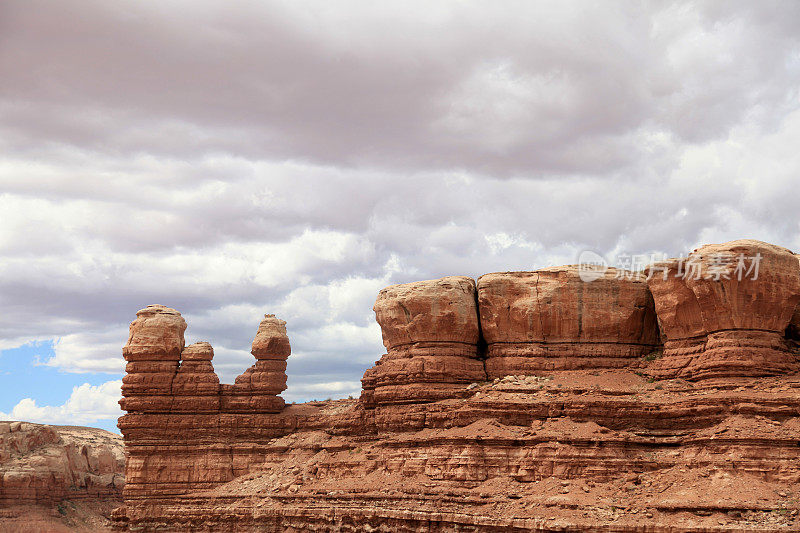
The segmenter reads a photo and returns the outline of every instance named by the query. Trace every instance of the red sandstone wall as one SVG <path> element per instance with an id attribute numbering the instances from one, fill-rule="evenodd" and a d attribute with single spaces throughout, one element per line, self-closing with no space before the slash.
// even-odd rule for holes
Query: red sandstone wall
<path id="1" fill-rule="evenodd" d="M 261 323 L 251 350 L 257 362 L 231 385 L 220 384 L 212 366 L 213 350 L 207 342 L 184 347 L 185 321 L 176 310 L 152 305 L 138 313 L 123 353 L 128 363 L 121 404 L 128 413 L 119 422 L 128 449 L 126 499 L 130 501 L 212 487 L 245 473 L 268 457 L 271 439 L 302 429 L 368 435 L 381 431 L 406 431 L 460 424 L 448 400 L 469 396 L 472 384 L 510 375 L 535 375 L 563 370 L 641 368 L 647 356 L 660 349 L 659 326 L 666 341 L 662 355 L 646 369 L 655 376 L 698 379 L 796 372 L 797 360 L 784 336 L 800 299 L 800 265 L 789 251 L 757 241 L 738 241 L 702 248 L 692 255 L 699 263 L 716 254 L 763 254 L 759 281 L 684 280 L 676 276 L 678 262 L 659 263 L 651 278 L 611 269 L 594 282 L 582 282 L 575 267 L 558 267 L 538 271 L 489 274 L 478 279 L 451 277 L 388 287 L 380 292 L 374 308 L 388 353 L 364 374 L 361 403 L 345 419 L 298 412 L 277 395 L 286 388 L 286 359 L 291 352 L 284 322 L 268 315 Z M 502 412 L 474 410 L 460 414 L 471 424 L 475 416 L 509 417 L 515 411 L 504 404 Z M 541 413 L 521 412 L 512 416 L 549 416 L 554 406 L 545 404 Z"/>

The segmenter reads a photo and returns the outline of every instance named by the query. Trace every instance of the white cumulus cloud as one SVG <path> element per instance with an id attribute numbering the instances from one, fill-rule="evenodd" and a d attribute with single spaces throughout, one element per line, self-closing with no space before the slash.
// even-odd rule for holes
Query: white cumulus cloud
<path id="1" fill-rule="evenodd" d="M 12 409 L 10 413 L 0 413 L 0 418 L 10 420 L 21 420 L 38 423 L 62 425 L 89 425 L 101 421 L 114 419 L 122 415 L 118 402 L 121 397 L 121 380 L 112 380 L 97 386 L 93 386 L 87 383 L 74 388 L 69 398 L 64 404 L 57 406 L 39 406 L 33 398 L 23 398 Z"/>

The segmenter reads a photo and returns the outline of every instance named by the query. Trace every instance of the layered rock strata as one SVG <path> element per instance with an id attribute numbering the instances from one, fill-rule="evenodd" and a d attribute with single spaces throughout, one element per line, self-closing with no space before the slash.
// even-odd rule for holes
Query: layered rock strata
<path id="1" fill-rule="evenodd" d="M 124 481 L 124 451 L 121 437 L 100 429 L 69 426 L 52 426 L 22 422 L 0 421 L 0 502 L 2 506 L 26 504 L 53 505 L 65 499 L 121 498 Z"/>
<path id="2" fill-rule="evenodd" d="M 289 346 L 284 324 L 267 316 L 252 347 L 257 363 L 232 386 L 219 385 L 220 412 L 204 400 L 191 400 L 209 410 L 142 413 L 125 433 L 137 478 L 116 515 L 117 528 L 144 531 L 595 531 L 651 533 L 800 530 L 800 376 L 791 347 L 795 335 L 800 265 L 789 251 L 754 241 L 739 241 L 697 249 L 689 258 L 714 273 L 710 278 L 687 279 L 674 275 L 687 266 L 676 262 L 657 263 L 644 275 L 610 269 L 584 282 L 575 266 L 482 276 L 476 285 L 470 278 L 454 277 L 389 287 L 380 292 L 374 308 L 387 353 L 364 375 L 362 399 L 289 405 L 270 413 L 258 397 L 277 394 Z M 185 348 L 171 391 L 189 399 L 214 397 L 210 345 L 195 345 Z M 743 254 L 761 257 L 759 280 L 731 280 L 725 259 Z M 233 409 L 222 405 L 238 385 L 240 398 Z M 152 393 L 155 406 L 164 404 L 154 385 L 136 390 Z M 191 477 L 206 472 L 205 484 Z"/>
<path id="3" fill-rule="evenodd" d="M 111 510 L 121 504 L 124 481 L 124 446 L 121 436 L 100 429 L 72 426 L 53 426 L 14 421 L 0 421 L 0 531 L 7 532 L 62 531 L 108 531 Z"/>
<path id="4" fill-rule="evenodd" d="M 269 415 L 283 410 L 284 402 L 278 394 L 286 388 L 286 360 L 291 352 L 284 322 L 268 314 L 259 326 L 252 348 L 256 363 L 237 378 L 233 385 L 220 384 L 212 363 L 214 352 L 209 342 L 199 342 L 184 348 L 185 322 L 177 310 L 154 304 L 138 312 L 130 327 L 130 337 L 122 353 L 128 362 L 120 404 L 128 413 L 118 421 L 128 447 L 126 498 L 145 498 L 152 495 L 183 493 L 187 490 L 213 487 L 247 471 L 251 463 L 260 461 L 258 440 L 273 437 L 284 432 Z"/>
<path id="5" fill-rule="evenodd" d="M 374 307 L 377 321 L 381 327 L 383 342 L 388 352 L 366 373 L 362 381 L 364 403 L 369 406 L 433 401 L 459 395 L 470 383 L 486 380 L 483 362 L 479 358 L 480 325 L 478 315 L 475 283 L 471 278 L 454 276 L 439 279 L 392 286 L 381 290 Z"/>
<path id="6" fill-rule="evenodd" d="M 278 394 L 286 389 L 286 362 L 291 352 L 289 341 L 286 330 L 286 322 L 276 318 L 275 315 L 266 315 L 259 326 L 251 351 L 257 362 L 236 379 L 234 385 L 222 385 L 222 409 L 227 412 L 264 413 L 280 412 L 284 406 L 284 400 Z"/>
<path id="7" fill-rule="evenodd" d="M 469 390 L 469 396 L 407 405 L 379 432 L 368 422 L 379 410 L 365 410 L 357 399 L 290 406 L 274 417 L 294 420 L 296 428 L 264 443 L 263 462 L 230 482 L 207 491 L 189 491 L 185 495 L 126 502 L 123 523 L 154 532 L 157 526 L 168 531 L 365 531 L 566 531 L 667 532 L 796 531 L 800 476 L 800 387 L 798 376 L 766 378 L 758 383 L 727 389 L 677 380 L 652 382 L 626 370 L 556 371 L 549 375 L 484 382 Z"/>
<path id="8" fill-rule="evenodd" d="M 176 310 L 160 305 L 151 305 L 137 312 L 137 318 L 131 323 L 128 341 L 123 349 L 123 356 L 127 362 L 122 389 L 123 398 L 120 403 L 122 409 L 131 412 L 168 412 L 172 406 L 172 383 L 180 364 L 181 353 L 185 345 L 184 336 L 186 322 Z"/>
<path id="9" fill-rule="evenodd" d="M 660 262 L 650 266 L 648 284 L 653 295 L 660 324 L 665 337 L 663 356 L 647 368 L 651 374 L 660 378 L 679 377 L 693 380 L 723 377 L 776 375 L 798 370 L 798 362 L 787 339 L 792 319 L 800 299 L 800 269 L 797 257 L 786 249 L 758 241 L 740 240 L 718 245 L 707 245 L 695 250 L 686 258 Z"/>
<path id="10" fill-rule="evenodd" d="M 652 300 L 643 275 L 611 268 L 594 276 L 592 281 L 584 281 L 577 266 L 567 266 L 542 269 L 534 272 L 512 272 L 487 274 L 477 279 L 481 327 L 487 346 L 486 372 L 490 378 L 521 374 L 526 375 L 543 371 L 595 368 L 620 368 L 654 350 L 659 342 L 656 318 Z"/>

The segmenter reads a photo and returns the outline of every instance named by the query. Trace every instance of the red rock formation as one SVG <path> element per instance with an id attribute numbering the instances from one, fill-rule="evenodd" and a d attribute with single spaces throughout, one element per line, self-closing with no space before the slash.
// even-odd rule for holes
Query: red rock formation
<path id="1" fill-rule="evenodd" d="M 278 422 L 265 418 L 265 414 L 280 412 L 284 406 L 284 400 L 278 395 L 286 386 L 286 362 L 290 349 L 284 322 L 268 314 L 260 325 L 253 344 L 254 365 L 237 378 L 233 385 L 220 384 L 212 365 L 213 349 L 209 343 L 202 342 L 183 348 L 186 323 L 176 310 L 155 304 L 139 311 L 136 320 L 131 323 L 129 340 L 122 352 L 128 362 L 120 404 L 128 413 L 118 421 L 128 447 L 126 498 L 140 498 L 152 495 L 179 494 L 193 489 L 213 487 L 247 471 L 251 463 L 259 461 L 258 447 L 247 443 L 255 439 L 283 434 L 287 421 Z"/>
<path id="2" fill-rule="evenodd" d="M 176 310 L 159 305 L 151 305 L 137 312 L 137 319 L 131 323 L 129 339 L 123 350 L 124 359 L 128 362 L 122 388 L 123 398 L 120 404 L 127 411 L 157 412 L 170 411 L 172 400 L 171 391 L 172 381 L 178 369 L 181 353 L 184 347 L 184 334 L 187 324 Z"/>
<path id="3" fill-rule="evenodd" d="M 479 330 L 475 283 L 469 277 L 455 277 L 390 286 L 380 292 L 374 307 L 387 352 L 376 365 L 365 373 L 363 380 L 365 402 L 368 406 L 438 400 L 465 392 L 465 386 L 473 382 L 485 380 L 483 364 L 478 358 Z"/>
<path id="4" fill-rule="evenodd" d="M 124 454 L 122 438 L 117 435 L 99 429 L 68 426 L 50 426 L 25 422 L 0 422 L 0 500 L 4 505 L 28 503 L 52 505 L 64 499 L 120 498 L 123 484 Z"/>
<path id="5" fill-rule="evenodd" d="M 741 377 L 779 374 L 798 370 L 798 362 L 785 338 L 787 330 L 800 298 L 800 269 L 797 258 L 788 250 L 759 241 L 741 240 L 718 245 L 706 245 L 694 251 L 684 260 L 677 259 L 654 264 L 650 267 L 648 283 L 653 294 L 660 323 L 665 336 L 664 356 L 653 363 L 648 370 L 652 375 L 660 377 L 680 377 L 691 380 L 721 377 Z M 755 261 L 759 257 L 757 271 L 748 272 Z"/>
<path id="6" fill-rule="evenodd" d="M 262 463 L 248 473 L 210 491 L 194 491 L 187 495 L 127 502 L 124 516 L 130 524 L 148 531 L 161 527 L 168 530 L 307 531 L 362 531 L 369 528 L 392 531 L 587 531 L 651 532 L 796 531 L 800 474 L 800 382 L 797 377 L 765 379 L 733 390 L 680 381 L 653 382 L 625 370 L 586 371 L 557 371 L 546 377 L 507 378 L 470 389 L 470 397 L 394 406 L 393 423 L 376 432 L 363 417 L 366 412 L 378 416 L 380 409 L 364 411 L 357 401 L 342 400 L 288 407 L 275 418 L 293 417 L 298 426 L 283 437 L 264 441 Z"/>
<path id="7" fill-rule="evenodd" d="M 575 267 L 482 276 L 477 289 L 471 279 L 458 277 L 394 286 L 381 291 L 374 308 L 388 354 L 364 374 L 362 399 L 290 405 L 277 412 L 249 399 L 218 413 L 142 413 L 125 436 L 139 489 L 126 490 L 126 505 L 116 513 L 118 528 L 145 531 L 590 531 L 645 532 L 800 531 L 800 375 L 785 338 L 800 292 L 800 265 L 782 249 L 748 241 L 703 248 L 692 257 L 719 272 L 718 254 L 762 253 L 762 284 L 725 280 L 675 280 L 676 261 L 653 265 L 649 287 L 641 275 L 610 270 L 592 282 L 582 282 Z M 232 386 L 221 386 L 221 401 L 238 386 L 242 397 L 270 397 L 282 389 L 288 342 L 282 321 L 263 321 L 252 350 L 258 362 Z M 172 396 L 204 397 L 215 382 L 210 378 L 210 346 L 188 346 L 173 384 Z M 648 372 L 673 379 L 658 381 L 639 372 L 660 347 L 655 311 L 666 343 L 663 356 L 649 363 Z M 158 387 L 131 388 L 152 394 L 156 407 L 163 404 Z M 781 374 L 753 380 L 742 376 Z"/>
<path id="8" fill-rule="evenodd" d="M 17 531 L 26 530 L 55 531 L 65 527 L 64 521 L 77 505 L 98 508 L 104 504 L 118 505 L 121 501 L 124 482 L 124 451 L 121 437 L 100 429 L 69 426 L 51 426 L 22 422 L 0 422 L 0 531 Z M 96 516 L 97 522 L 107 522 L 108 517 Z"/>
<path id="9" fill-rule="evenodd" d="M 589 368 L 619 368 L 653 350 L 659 342 L 653 305 L 643 275 L 611 268 L 593 281 L 586 282 L 581 279 L 577 267 L 567 266 L 543 269 L 535 272 L 514 272 L 487 274 L 479 278 L 478 287 L 481 327 L 488 346 L 486 368 L 489 378 L 520 374 L 524 375 L 550 370 L 563 370 Z"/>
<path id="10" fill-rule="evenodd" d="M 291 352 L 285 326 L 286 322 L 278 319 L 273 315 L 266 315 L 259 327 L 253 343 L 251 352 L 258 361 L 243 374 L 237 377 L 234 385 L 222 385 L 222 409 L 226 412 L 266 413 L 280 412 L 285 405 L 283 399 L 277 395 L 286 389 L 286 360 Z"/>
<path id="11" fill-rule="evenodd" d="M 186 347 L 181 354 L 182 361 L 172 382 L 171 394 L 172 398 L 172 412 L 202 413 L 218 413 L 220 408 L 220 383 L 211 362 L 214 354 L 212 346 L 206 342 L 199 342 Z"/>

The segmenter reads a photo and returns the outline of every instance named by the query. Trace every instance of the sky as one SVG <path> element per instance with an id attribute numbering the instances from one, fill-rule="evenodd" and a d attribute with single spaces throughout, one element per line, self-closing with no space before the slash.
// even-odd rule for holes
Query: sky
<path id="1" fill-rule="evenodd" d="M 179 309 L 188 322 L 187 343 L 204 340 L 214 345 L 216 370 L 227 384 L 255 361 L 248 351 L 263 313 L 274 313 L 286 321 L 293 352 L 288 364 L 287 401 L 358 396 L 362 372 L 385 352 L 371 306 L 382 286 L 418 280 L 575 263 L 581 251 L 592 250 L 617 265 L 629 254 L 684 254 L 701 244 L 753 237 L 800 251 L 800 2 L 734 2 L 355 2 L 0 0 L 0 418 L 115 428 L 127 330 L 137 310 L 155 302 Z"/>

